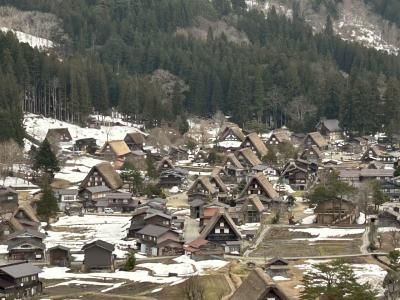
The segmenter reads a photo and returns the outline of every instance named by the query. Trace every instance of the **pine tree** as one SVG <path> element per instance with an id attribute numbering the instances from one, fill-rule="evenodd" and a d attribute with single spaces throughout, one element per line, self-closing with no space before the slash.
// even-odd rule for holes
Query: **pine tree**
<path id="1" fill-rule="evenodd" d="M 52 175 L 60 170 L 58 161 L 56 156 L 53 152 L 51 148 L 51 146 L 47 139 L 45 139 L 42 143 L 37 151 L 34 161 L 33 168 L 34 170 L 39 171 L 46 173 L 50 173 Z"/>
<path id="2" fill-rule="evenodd" d="M 47 226 L 49 226 L 49 222 L 52 217 L 56 216 L 56 215 L 58 211 L 58 206 L 57 201 L 49 184 L 48 179 L 44 179 L 44 181 L 42 191 L 42 195 L 40 200 L 37 204 L 37 213 L 39 217 L 47 223 Z"/>

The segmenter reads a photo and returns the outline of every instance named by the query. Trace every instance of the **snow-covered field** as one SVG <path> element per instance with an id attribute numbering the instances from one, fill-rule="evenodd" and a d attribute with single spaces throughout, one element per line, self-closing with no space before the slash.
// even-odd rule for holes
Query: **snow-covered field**
<path id="1" fill-rule="evenodd" d="M 352 229 L 344 228 L 298 228 L 294 229 L 290 228 L 289 231 L 298 232 L 305 232 L 310 234 L 315 237 L 311 238 L 305 238 L 293 239 L 296 240 L 307 240 L 311 241 L 326 240 L 332 240 L 336 239 L 345 240 L 342 236 L 360 234 L 364 233 L 365 229 L 361 228 L 350 228 Z"/>
<path id="2" fill-rule="evenodd" d="M 379 266 L 374 264 L 349 264 L 355 273 L 357 280 L 361 285 L 367 282 L 371 284 L 373 288 L 373 290 L 378 291 L 379 295 L 383 295 L 384 290 L 382 286 L 383 281 L 387 273 L 386 271 Z M 314 265 L 327 262 L 330 260 L 306 260 L 304 264 L 294 266 L 301 270 L 310 271 L 316 271 Z"/>
<path id="3" fill-rule="evenodd" d="M 129 126 L 103 126 L 99 129 L 93 128 L 85 128 L 65 122 L 50 118 L 47 118 L 33 114 L 26 114 L 25 116 L 24 123 L 27 133 L 42 142 L 46 136 L 48 129 L 55 128 L 68 128 L 73 140 L 85 138 L 96 138 L 98 146 L 102 146 L 107 140 L 123 140 L 126 134 L 138 131 L 145 134 L 136 128 Z"/>
<path id="4" fill-rule="evenodd" d="M 55 223 L 51 226 L 56 229 L 47 231 L 47 236 L 45 240 L 45 243 L 48 248 L 58 245 L 62 245 L 70 248 L 72 252 L 80 251 L 84 244 L 97 239 L 101 239 L 115 245 L 115 250 L 114 252 L 118 258 L 123 258 L 129 249 L 129 247 L 134 248 L 135 246 L 135 241 L 123 241 L 122 239 L 126 237 L 126 230 L 129 226 L 130 217 L 124 216 L 113 216 L 85 215 L 84 217 L 74 216 L 66 216 L 62 217 Z M 83 259 L 81 255 L 74 256 L 78 260 Z"/>

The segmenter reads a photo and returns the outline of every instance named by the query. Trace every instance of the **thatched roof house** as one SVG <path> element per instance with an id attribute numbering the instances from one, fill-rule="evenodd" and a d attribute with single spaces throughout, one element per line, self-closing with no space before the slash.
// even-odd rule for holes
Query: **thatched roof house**
<path id="1" fill-rule="evenodd" d="M 279 195 L 275 190 L 271 184 L 263 173 L 257 173 L 257 174 L 253 176 L 241 193 L 239 197 L 245 197 L 243 196 L 254 194 L 272 199 L 278 199 Z"/>
<path id="2" fill-rule="evenodd" d="M 89 172 L 88 174 L 82 182 L 79 189 L 84 189 L 88 187 L 98 186 L 102 186 L 104 185 L 108 187 L 112 190 L 118 189 L 123 186 L 123 182 L 119 175 L 115 170 L 110 163 L 105 162 L 94 166 Z"/>
<path id="3" fill-rule="evenodd" d="M 327 148 L 328 146 L 328 144 L 324 137 L 318 132 L 311 132 L 313 133 L 308 133 L 306 137 L 305 136 L 305 141 L 304 143 L 306 148 L 308 148 L 312 146 L 312 145 L 316 145 L 320 150 L 323 150 Z"/>
<path id="4" fill-rule="evenodd" d="M 266 146 L 257 133 L 251 133 L 246 136 L 246 137 L 241 146 L 241 147 L 245 148 L 245 147 L 249 148 L 260 158 L 268 154 L 268 150 Z"/>
<path id="5" fill-rule="evenodd" d="M 241 300 L 245 299 L 258 300 L 272 299 L 281 300 L 287 300 L 292 299 L 270 278 L 263 270 L 259 268 L 255 268 L 243 282 L 240 286 L 234 293 L 230 299 L 233 300 Z"/>
<path id="6" fill-rule="evenodd" d="M 236 153 L 237 158 L 241 164 L 242 165 L 247 167 L 250 168 L 254 167 L 254 166 L 262 164 L 261 160 L 257 157 L 255 153 L 249 148 L 242 148 L 244 149 L 240 149 L 237 154 Z"/>

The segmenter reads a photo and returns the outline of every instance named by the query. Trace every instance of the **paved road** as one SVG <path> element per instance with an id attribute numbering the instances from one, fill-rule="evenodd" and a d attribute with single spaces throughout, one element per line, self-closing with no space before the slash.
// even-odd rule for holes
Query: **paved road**
<path id="1" fill-rule="evenodd" d="M 189 217 L 185 217 L 185 223 L 183 235 L 186 243 L 188 243 L 196 239 L 199 235 L 199 222 Z"/>

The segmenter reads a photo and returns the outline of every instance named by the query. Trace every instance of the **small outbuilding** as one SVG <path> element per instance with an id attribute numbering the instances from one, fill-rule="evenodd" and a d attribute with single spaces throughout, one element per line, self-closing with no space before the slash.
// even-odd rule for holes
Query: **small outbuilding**
<path id="1" fill-rule="evenodd" d="M 104 270 L 115 271 L 114 262 L 115 257 L 113 253 L 114 249 L 114 245 L 111 244 L 102 240 L 96 240 L 87 244 L 82 247 L 82 251 L 84 252 L 84 258 L 82 268 L 84 272 L 90 272 L 96 270 Z"/>
<path id="2" fill-rule="evenodd" d="M 64 267 L 69 267 L 71 262 L 71 260 L 70 249 L 66 247 L 61 245 L 58 245 L 48 249 L 48 252 L 47 250 L 50 265 Z"/>

